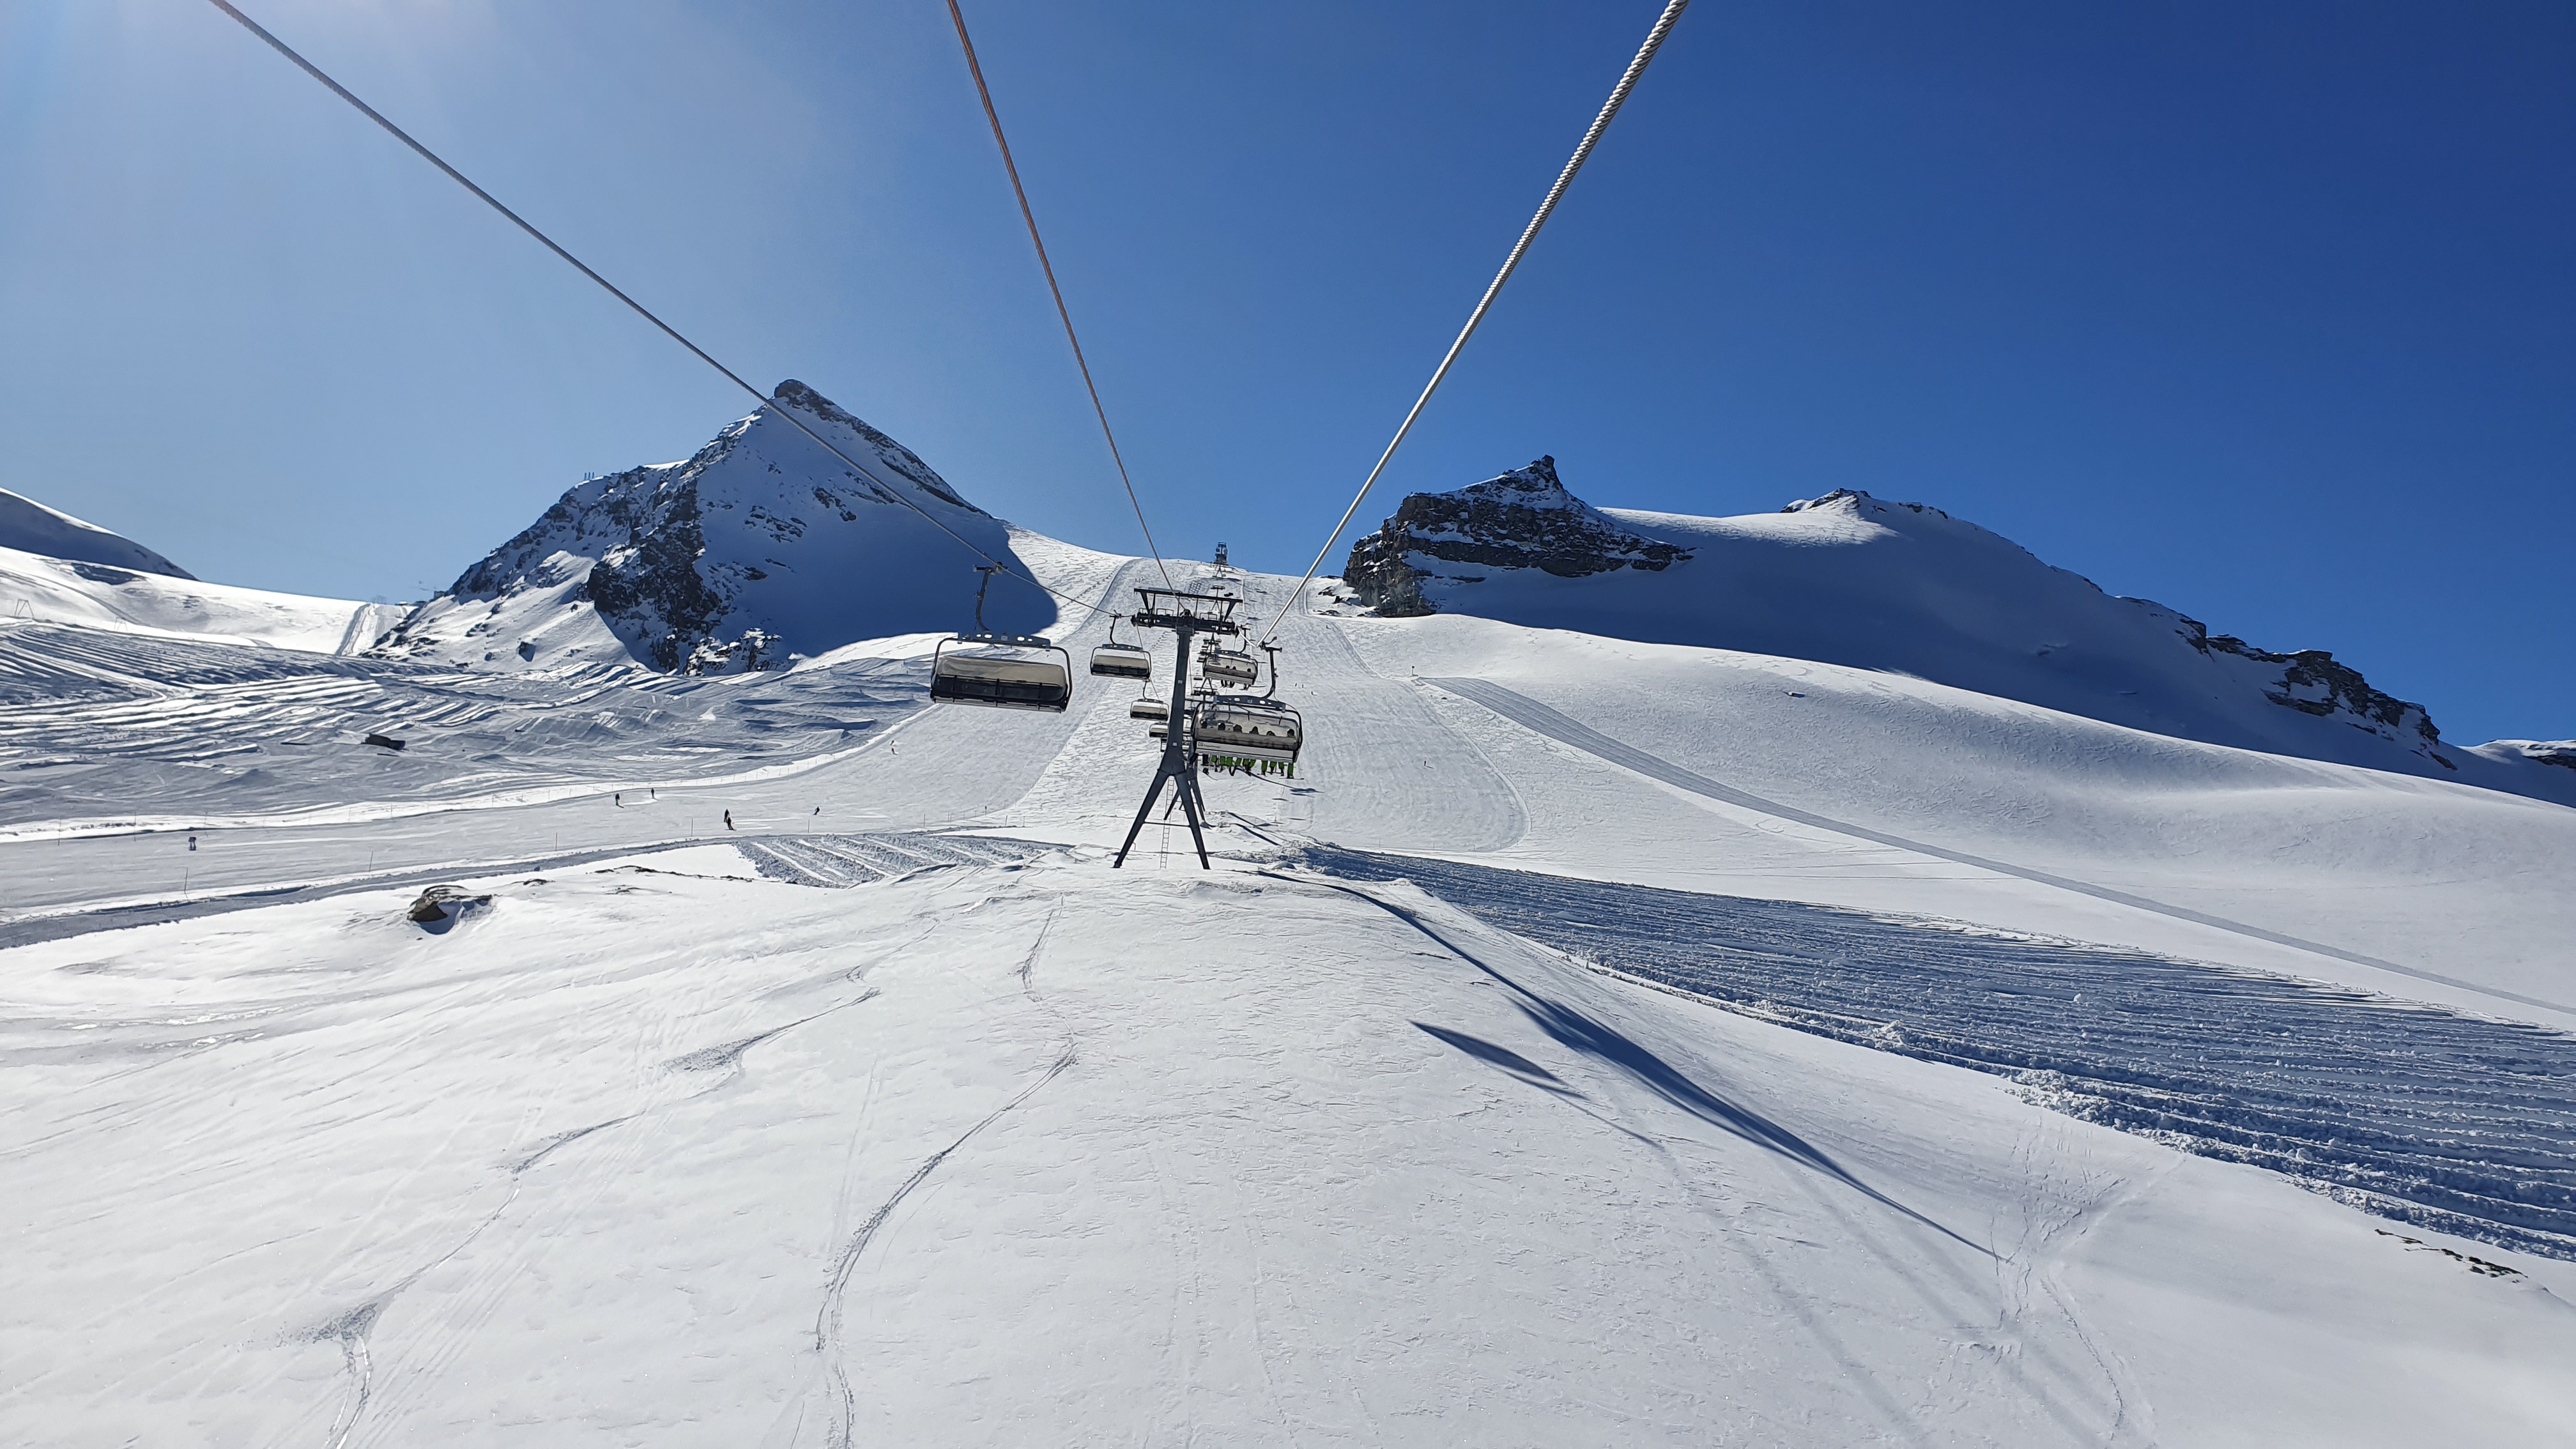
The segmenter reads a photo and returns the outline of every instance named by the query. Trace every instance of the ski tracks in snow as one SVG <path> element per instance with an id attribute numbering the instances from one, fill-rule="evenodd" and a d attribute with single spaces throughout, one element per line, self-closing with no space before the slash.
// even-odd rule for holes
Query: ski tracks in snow
<path id="1" fill-rule="evenodd" d="M 627 1129 L 671 1108 L 723 1092 L 742 1079 L 746 1053 L 791 1031 L 878 998 L 875 988 L 745 1037 L 673 1056 L 686 1023 L 711 1010 L 730 989 L 720 972 L 697 972 L 698 987 L 634 1040 L 631 1067 L 641 1082 L 719 1072 L 714 1080 L 648 1102 L 633 1112 L 556 1134 L 508 1164 L 504 1199 L 443 1253 L 311 1334 L 313 1341 L 339 1343 L 349 1384 L 345 1405 L 335 1418 L 325 1449 L 342 1449 L 383 1437 L 438 1384 L 499 1312 L 510 1287 L 547 1251 L 579 1212 L 593 1205 L 646 1153 L 646 1134 Z M 398 1383 L 382 1388 L 370 1338 L 395 1303 L 451 1263 L 462 1268 L 462 1278 L 435 1288 L 437 1318 L 396 1364 Z M 520 1224 L 495 1251 L 474 1251 L 521 1201 L 533 1173 L 564 1149 L 601 1136 L 608 1145 L 585 1154 L 573 1174 L 548 1184 L 543 1209 Z M 871 966 L 902 952 L 927 934 L 927 927 L 861 965 L 834 973 L 856 985 Z M 547 1098 L 525 1104 L 530 1120 L 543 1113 Z"/>
<path id="2" fill-rule="evenodd" d="M 828 1270 L 809 1348 L 815 1359 L 803 1390 L 790 1399 L 763 1438 L 764 1449 L 798 1449 L 818 1443 L 830 1449 L 847 1449 L 856 1442 L 858 1399 L 844 1351 L 850 1284 L 870 1245 L 908 1199 L 954 1155 L 1077 1063 L 1080 1054 L 1073 1032 L 1065 1030 L 1052 1060 L 1008 1099 L 985 1114 L 948 1143 L 922 1160 L 852 1229 L 846 1219 L 851 1178 L 883 1090 L 880 1072 L 872 1066 L 862 1107 L 851 1134 L 838 1203 L 842 1218 L 834 1230 L 840 1246 Z M 1061 1016 L 1034 984 L 1034 969 L 1063 906 L 1060 900 L 1051 905 L 1033 941 L 1013 972 L 1022 997 L 1062 1021 Z M 994 901 L 988 897 L 966 909 L 970 912 Z"/>
<path id="3" fill-rule="evenodd" d="M 763 1443 L 781 1449 L 811 1443 L 810 1429 L 818 1423 L 826 1425 L 824 1444 L 841 1449 L 855 1442 L 856 1396 L 841 1356 L 847 1290 L 853 1273 L 872 1240 L 905 1200 L 946 1161 L 992 1124 L 1014 1110 L 1077 1061 L 1077 1050 L 1067 1041 L 1053 1061 L 1015 1095 L 969 1127 L 953 1141 L 921 1162 L 868 1216 L 842 1246 L 827 1279 L 823 1303 L 816 1318 L 813 1347 L 818 1360 L 813 1383 L 788 1407 Z"/>
<path id="4" fill-rule="evenodd" d="M 1632 1105 L 1636 1090 L 1602 1092 L 1598 1111 L 1587 1094 L 1550 1091 L 1562 1104 L 1644 1146 L 1720 1234 L 1784 1319 L 1795 1323 L 1893 1439 L 1925 1445 L 1941 1419 L 2004 1395 L 2031 1407 L 2028 1427 L 2068 1441 L 2112 1446 L 2142 1441 L 2130 1409 L 2136 1393 L 2125 1369 L 2102 1351 L 2052 1268 L 2053 1245 L 2071 1230 L 2082 1232 L 2125 1192 L 2118 1180 L 2066 1184 L 2057 1176 L 2054 1146 L 2026 1133 L 2014 1157 L 2034 1186 L 2016 1205 L 2023 1219 L 2011 1253 L 1994 1249 L 2002 1212 L 1989 1221 L 1988 1243 L 1979 1244 L 1870 1186 L 1778 1124 L 1708 1093 L 1620 1027 L 1536 995 L 1454 941 L 1414 910 L 1340 881 L 1264 872 L 1266 877 L 1353 894 L 1395 917 L 1453 956 L 1536 1004 L 1522 1008 L 1547 1034 L 1580 1051 L 1592 1036 L 1604 1041 L 1598 1056 L 1663 1105 L 1764 1150 L 1761 1157 L 1877 1268 L 1877 1277 L 1924 1305 L 1924 1321 L 1954 1325 L 1947 1358 L 1910 1391 L 1879 1372 L 1868 1353 L 1827 1320 L 1728 1207 L 1732 1195 L 1718 1190 L 1696 1160 L 1718 1150 L 1689 1132 L 1672 1133 L 1667 1112 Z M 1471 921 L 1461 928 L 1497 938 L 1496 944 L 1557 965 L 1554 954 Z M 2051 1340 L 2079 1349 L 2082 1363 L 2071 1361 Z M 1962 1260 L 1962 1247 L 1975 1253 L 1985 1270 Z M 2039 1135 L 2064 1130 L 2050 1122 Z"/>

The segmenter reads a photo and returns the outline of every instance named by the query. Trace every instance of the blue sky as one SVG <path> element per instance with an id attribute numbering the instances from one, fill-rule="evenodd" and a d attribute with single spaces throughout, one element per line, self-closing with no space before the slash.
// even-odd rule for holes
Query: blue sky
<path id="1" fill-rule="evenodd" d="M 2576 511 L 2576 13 L 2566 5 L 1698 3 L 1360 518 L 1373 525 L 1409 490 L 1454 487 L 1551 452 L 1572 489 L 1599 503 L 1724 515 L 1848 486 L 1946 508 L 2121 593 L 2151 597 L 2268 648 L 2328 647 L 2464 740 L 2576 734 L 2568 601 Z M 0 483 L 130 534 L 210 579 L 318 593 L 412 597 L 448 581 L 585 474 L 684 456 L 745 407 L 738 395 L 197 0 L 20 0 L 0 13 Z M 1652 1 L 1220 4 L 976 0 L 967 11 L 1121 440 L 1165 546 L 1295 572 L 1313 552 L 1654 15 Z M 939 2 L 725 5 L 656 0 L 246 0 L 245 8 L 760 385 L 798 376 L 907 442 L 984 507 L 1050 534 L 1122 552 L 1137 546 Z"/>

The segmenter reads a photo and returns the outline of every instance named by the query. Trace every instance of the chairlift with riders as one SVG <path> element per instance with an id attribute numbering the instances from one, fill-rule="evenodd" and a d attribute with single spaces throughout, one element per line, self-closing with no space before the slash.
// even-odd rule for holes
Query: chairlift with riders
<path id="1" fill-rule="evenodd" d="M 1219 768 L 1260 774 L 1283 773 L 1292 778 L 1303 740 L 1302 715 L 1276 697 L 1278 644 L 1261 645 L 1270 657 L 1271 688 L 1259 697 L 1213 694 L 1203 698 L 1193 710 L 1192 738 L 1201 768 Z"/>

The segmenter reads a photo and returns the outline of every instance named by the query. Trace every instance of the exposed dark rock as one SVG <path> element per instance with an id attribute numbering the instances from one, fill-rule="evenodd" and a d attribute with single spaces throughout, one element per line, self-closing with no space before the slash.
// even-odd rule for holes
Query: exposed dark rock
<path id="1" fill-rule="evenodd" d="M 2576 769 L 2576 740 L 2545 742 L 2518 742 L 2514 744 L 2514 750 L 2525 758 L 2538 763 Z"/>
<path id="2" fill-rule="evenodd" d="M 797 380 L 780 382 L 772 406 L 727 428 L 684 463 L 645 466 L 588 480 L 563 494 L 538 520 L 463 573 L 446 593 L 375 646 L 393 656 L 427 654 L 455 640 L 521 625 L 503 606 L 526 591 L 558 588 L 581 578 L 566 602 L 591 604 L 604 624 L 639 657 L 664 671 L 721 672 L 783 665 L 791 651 L 777 634 L 754 629 L 729 639 L 746 586 L 770 578 L 770 569 L 740 559 L 737 547 L 709 549 L 709 529 L 738 544 L 726 530 L 751 530 L 768 546 L 792 547 L 808 536 L 811 520 L 752 502 L 735 518 L 740 484 L 710 473 L 740 448 L 756 420 L 774 415 L 790 426 L 832 431 L 838 446 L 950 505 L 985 518 L 911 451 Z M 815 502 L 844 523 L 857 522 L 867 505 L 919 506 L 888 491 L 903 485 L 844 472 L 830 485 L 810 488 Z M 491 606 L 491 618 L 457 630 L 451 622 L 458 604 Z M 523 641 L 518 657 L 530 660 L 536 651 Z M 434 613 L 443 621 L 435 628 L 418 623 Z"/>
<path id="3" fill-rule="evenodd" d="M 1792 501 L 1779 510 L 1783 515 L 1818 510 L 1849 500 L 1867 510 L 1903 509 L 1914 514 L 1943 519 L 1952 518 L 1945 511 L 1924 504 L 1880 499 L 1864 491 L 1838 488 L 1816 498 Z"/>
<path id="4" fill-rule="evenodd" d="M 1485 570 L 1536 569 L 1559 578 L 1577 578 L 1628 568 L 1659 571 L 1691 557 L 1687 549 L 1631 533 L 1569 493 L 1558 479 L 1552 457 L 1542 457 L 1528 466 L 1452 492 L 1409 495 L 1379 530 L 1355 542 L 1343 575 L 1358 602 L 1389 618 L 1432 614 L 1436 607 L 1421 590 L 1425 577 L 1461 584 L 1483 582 L 1489 574 L 1458 574 L 1439 565 L 1468 564 Z"/>
<path id="5" fill-rule="evenodd" d="M 735 640 L 727 641 L 710 638 L 699 644 L 689 658 L 686 672 L 696 676 L 757 671 L 779 662 L 780 637 L 768 631 L 752 627 Z"/>
<path id="6" fill-rule="evenodd" d="M 370 733 L 365 736 L 363 744 L 398 752 L 405 749 L 406 744 L 404 740 L 387 736 L 380 733 Z"/>
<path id="7" fill-rule="evenodd" d="M 443 932 L 469 911 L 487 907 L 493 898 L 489 895 L 467 895 L 461 888 L 450 885 L 435 885 L 424 890 L 407 911 L 405 918 L 436 933 Z"/>
<path id="8" fill-rule="evenodd" d="M 2201 622 L 2182 616 L 2186 640 L 2205 654 L 2227 654 L 2283 669 L 2279 684 L 2264 691 L 2274 703 L 2319 717 L 2351 716 L 2376 726 L 2390 738 L 2419 745 L 2441 765 L 2457 768 L 2429 747 L 2441 744 L 2437 728 L 2422 705 L 2393 697 L 2369 685 L 2359 671 L 2335 661 L 2327 650 L 2309 650 L 2281 653 L 2259 649 L 2231 635 L 2209 635 Z"/>

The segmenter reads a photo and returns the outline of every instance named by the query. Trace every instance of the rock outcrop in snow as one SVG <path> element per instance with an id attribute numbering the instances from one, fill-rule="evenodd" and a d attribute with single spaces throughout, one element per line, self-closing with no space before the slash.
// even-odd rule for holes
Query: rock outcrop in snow
<path id="1" fill-rule="evenodd" d="M 1563 488 L 1550 455 L 1523 467 L 1450 493 L 1409 495 L 1379 531 L 1355 543 L 1343 576 L 1360 602 L 1389 618 L 1435 613 L 1422 588 L 1425 577 L 1472 585 L 1494 570 L 1535 569 L 1559 578 L 1577 578 L 1627 568 L 1660 571 L 1691 556 L 1687 550 L 1629 532 Z"/>
<path id="2" fill-rule="evenodd" d="M 195 582 L 195 577 L 155 551 L 115 533 L 5 489 L 0 489 L 0 547 L 117 572 L 140 572 Z M 93 581 L 109 583 L 123 582 L 113 577 L 96 577 Z"/>
<path id="3" fill-rule="evenodd" d="M 1776 514 L 1717 519 L 1594 508 L 1564 492 L 1548 459 L 1456 493 L 1409 496 L 1381 530 L 1355 545 L 1344 577 L 1352 598 L 1386 617 L 1453 612 L 1647 642 L 1709 646 L 1885 670 L 2184 738 L 2476 783 L 2555 799 L 2566 793 L 2549 748 L 2473 753 L 2445 744 L 2423 706 L 2389 695 L 2323 649 L 2282 653 L 2258 648 L 2151 601 L 2113 596 L 1996 535 L 1924 504 L 1889 502 L 1848 488 L 1790 504 Z"/>
<path id="4" fill-rule="evenodd" d="M 972 619 L 976 559 L 950 532 L 998 559 L 1010 559 L 1010 527 L 967 502 L 913 452 L 798 381 L 779 385 L 771 403 L 731 425 L 691 458 L 594 478 L 566 492 L 539 520 L 471 568 L 379 646 L 381 654 L 511 668 L 628 657 L 663 671 L 705 674 L 768 668 L 857 639 L 960 627 Z M 1046 598 L 1022 583 L 997 579 L 986 616 L 992 627 L 1034 633 L 1053 617 Z M 782 414 L 784 408 L 864 466 L 855 470 Z"/>

